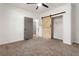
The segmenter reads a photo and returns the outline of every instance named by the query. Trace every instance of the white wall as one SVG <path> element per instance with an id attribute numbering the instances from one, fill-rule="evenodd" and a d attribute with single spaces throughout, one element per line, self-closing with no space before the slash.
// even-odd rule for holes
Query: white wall
<path id="1" fill-rule="evenodd" d="M 74 42 L 79 43 L 79 3 L 75 3 L 77 4 L 72 4 L 72 42 Z"/>
<path id="2" fill-rule="evenodd" d="M 61 6 L 57 8 L 55 8 L 46 12 L 42 14 L 41 14 L 39 19 L 41 19 L 41 17 L 42 17 L 54 14 L 65 11 L 67 12 L 63 14 L 63 42 L 67 44 L 72 44 L 71 41 L 71 4 L 67 4 L 62 6 Z M 42 36 L 42 26 L 38 26 L 40 27 L 40 31 L 38 32 L 40 32 L 40 36 Z"/>
<path id="3" fill-rule="evenodd" d="M 54 19 L 54 25 L 53 23 L 54 27 L 53 30 L 54 28 L 54 38 L 62 40 L 62 35 L 63 37 L 62 33 L 63 34 L 62 30 L 63 32 L 63 21 L 62 23 L 63 19 L 62 16 L 59 16 L 52 19 L 53 21 Z"/>
<path id="4" fill-rule="evenodd" d="M 29 12 L 26 10 L 19 8 L 14 7 L 6 4 L 0 4 L 0 44 L 3 44 L 17 41 L 24 40 L 24 17 L 30 17 L 34 19 L 35 15 L 34 17 L 34 12 L 33 14 Z"/>

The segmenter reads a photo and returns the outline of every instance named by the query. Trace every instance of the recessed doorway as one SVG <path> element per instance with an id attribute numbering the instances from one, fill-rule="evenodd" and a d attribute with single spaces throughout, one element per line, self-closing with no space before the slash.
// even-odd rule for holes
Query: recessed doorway
<path id="1" fill-rule="evenodd" d="M 51 30 L 52 34 L 51 32 L 52 36 L 51 34 L 52 39 L 57 39 L 62 40 L 63 34 L 63 16 L 55 16 L 57 17 L 52 17 L 52 23 Z"/>
<path id="2" fill-rule="evenodd" d="M 33 36 L 35 39 L 36 35 L 36 21 L 33 21 Z"/>

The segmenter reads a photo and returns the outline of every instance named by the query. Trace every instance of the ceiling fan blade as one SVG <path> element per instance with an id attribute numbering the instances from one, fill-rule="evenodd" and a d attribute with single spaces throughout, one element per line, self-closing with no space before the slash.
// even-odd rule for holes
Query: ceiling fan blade
<path id="1" fill-rule="evenodd" d="M 38 5 L 36 8 L 37 11 L 38 7 Z"/>
<path id="2" fill-rule="evenodd" d="M 25 3 L 28 4 L 37 4 L 35 3 Z"/>
<path id="3" fill-rule="evenodd" d="M 47 8 L 49 7 L 45 4 L 43 3 L 42 3 L 43 6 Z"/>

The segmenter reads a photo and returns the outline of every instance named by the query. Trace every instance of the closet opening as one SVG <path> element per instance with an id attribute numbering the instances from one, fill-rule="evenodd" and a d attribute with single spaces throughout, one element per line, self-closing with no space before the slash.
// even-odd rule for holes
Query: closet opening
<path id="1" fill-rule="evenodd" d="M 57 16 L 55 16 L 51 17 L 51 39 L 55 39 L 62 40 L 63 38 L 63 16 L 61 15 Z"/>

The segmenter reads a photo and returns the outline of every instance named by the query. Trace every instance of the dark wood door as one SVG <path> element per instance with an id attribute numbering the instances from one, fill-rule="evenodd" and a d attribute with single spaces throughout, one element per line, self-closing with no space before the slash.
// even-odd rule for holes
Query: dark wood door
<path id="1" fill-rule="evenodd" d="M 33 19 L 31 18 L 25 17 L 24 20 L 24 39 L 32 39 L 33 37 Z"/>

